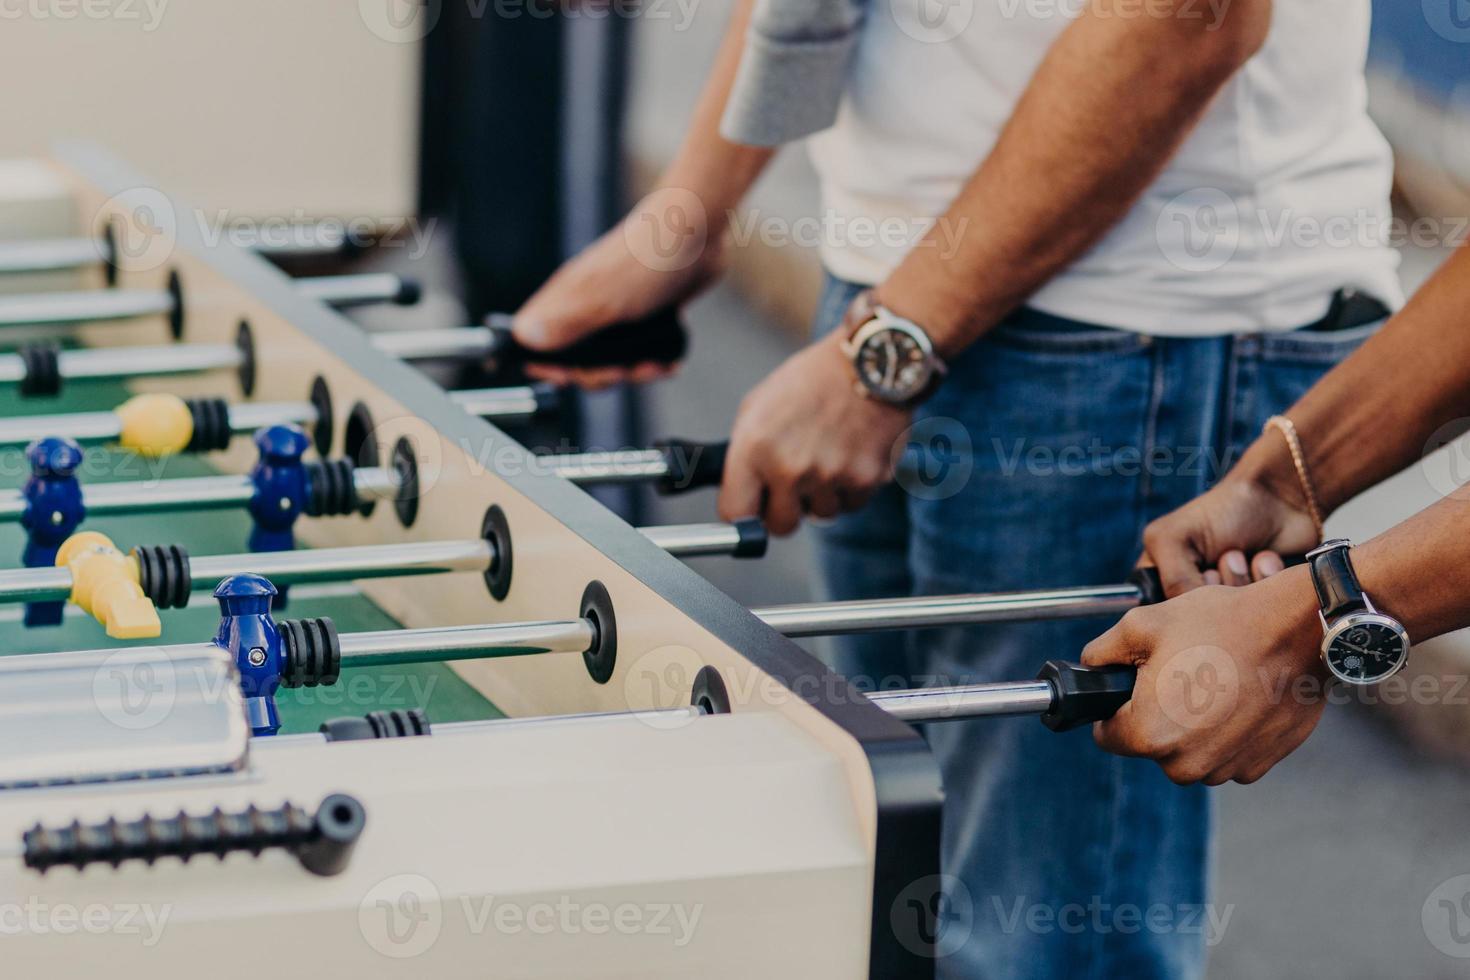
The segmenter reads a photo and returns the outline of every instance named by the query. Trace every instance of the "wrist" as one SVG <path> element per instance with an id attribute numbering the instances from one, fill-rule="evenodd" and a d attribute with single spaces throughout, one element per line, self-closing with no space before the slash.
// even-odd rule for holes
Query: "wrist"
<path id="1" fill-rule="evenodd" d="M 1276 649 L 1302 671 L 1325 671 L 1320 655 L 1323 630 L 1319 604 L 1309 569 L 1303 565 L 1286 569 L 1246 588 L 1260 590 L 1267 598 L 1271 611 L 1270 621 L 1276 625 L 1274 637 Z"/>
<path id="2" fill-rule="evenodd" d="M 918 324 L 928 335 L 939 357 L 948 362 L 955 357 L 990 325 L 978 326 L 981 319 L 974 314 L 974 305 L 952 282 L 953 278 L 941 269 L 931 269 L 921 263 L 907 259 L 891 276 L 872 290 L 875 302 L 903 318 Z"/>
<path id="3" fill-rule="evenodd" d="M 1298 471 L 1288 443 L 1280 432 L 1268 430 L 1255 440 L 1224 479 L 1242 481 L 1310 519 L 1311 510 L 1302 476 Z"/>

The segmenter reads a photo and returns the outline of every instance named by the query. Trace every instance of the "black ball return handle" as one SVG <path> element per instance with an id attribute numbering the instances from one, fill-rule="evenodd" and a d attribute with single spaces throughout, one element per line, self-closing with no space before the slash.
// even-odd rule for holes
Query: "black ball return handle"
<path id="1" fill-rule="evenodd" d="M 26 867 L 43 873 L 55 866 L 69 866 L 79 869 L 101 862 L 116 867 L 129 860 L 141 860 L 150 865 L 162 857 L 176 857 L 186 862 L 196 855 L 212 854 L 221 859 L 231 852 L 248 852 L 256 856 L 268 849 L 283 849 L 293 854 L 307 871 L 319 876 L 334 876 L 345 870 L 367 820 L 364 808 L 357 799 L 344 793 L 326 796 L 313 816 L 290 802 L 269 810 L 253 806 L 229 814 L 218 808 L 205 815 L 180 814 L 161 818 L 146 816 L 126 823 L 111 819 L 99 824 L 83 824 L 76 820 L 65 826 L 48 828 L 39 823 L 22 835 L 22 860 Z"/>
<path id="2" fill-rule="evenodd" d="M 1051 731 L 1062 732 L 1112 718 L 1121 707 L 1131 699 L 1136 681 L 1137 669 L 1130 665 L 1112 665 L 1100 667 L 1090 667 L 1075 663 L 1053 660 L 1045 663 L 1037 677 L 1052 686 L 1052 706 L 1040 716 L 1042 721 Z"/>
<path id="3" fill-rule="evenodd" d="M 649 362 L 670 368 L 685 358 L 689 345 L 688 334 L 676 307 L 666 307 L 643 319 L 612 324 L 567 347 L 555 350 L 536 350 L 526 347 L 516 339 L 502 317 L 495 317 L 486 325 L 497 334 L 493 357 L 498 365 L 542 365 L 575 368 L 615 367 L 630 368 Z"/>

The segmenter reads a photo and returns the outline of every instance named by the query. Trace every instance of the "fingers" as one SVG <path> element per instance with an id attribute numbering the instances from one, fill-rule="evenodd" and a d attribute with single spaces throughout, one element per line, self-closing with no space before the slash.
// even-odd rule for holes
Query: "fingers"
<path id="1" fill-rule="evenodd" d="M 1249 584 L 1251 580 L 1250 567 L 1244 552 L 1237 549 L 1233 549 L 1223 553 L 1217 563 L 1217 567 L 1220 584 L 1231 586 L 1241 586 Z"/>
<path id="2" fill-rule="evenodd" d="M 746 518 L 762 516 L 764 497 L 764 482 L 753 461 L 750 443 L 737 435 L 731 443 L 726 459 L 724 475 L 718 497 L 717 506 L 721 519 L 730 522 Z M 773 533 L 779 533 L 767 521 L 767 529 Z"/>
<path id="3" fill-rule="evenodd" d="M 1285 567 L 1282 557 L 1275 551 L 1268 550 L 1257 553 L 1251 561 L 1251 571 L 1253 579 L 1258 581 L 1283 571 Z"/>
<path id="4" fill-rule="evenodd" d="M 1146 556 L 1159 570 L 1160 581 L 1166 596 L 1171 598 L 1207 584 L 1201 565 L 1201 556 L 1186 534 L 1177 529 L 1166 518 L 1152 523 L 1144 530 L 1143 541 Z"/>

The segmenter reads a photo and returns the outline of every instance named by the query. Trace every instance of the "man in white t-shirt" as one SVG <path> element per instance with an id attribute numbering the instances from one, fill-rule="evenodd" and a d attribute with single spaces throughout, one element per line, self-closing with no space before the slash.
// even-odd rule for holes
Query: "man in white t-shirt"
<path id="1" fill-rule="evenodd" d="M 1364 110 L 1369 0 L 765 0 L 740 6 L 684 145 L 659 186 L 621 226 L 569 263 L 520 311 L 517 330 L 527 344 L 548 349 L 694 294 L 718 271 L 717 244 L 771 151 L 761 147 L 807 134 L 822 184 L 829 280 L 813 342 L 748 395 L 734 428 L 719 508 L 727 519 L 758 513 L 780 534 L 808 515 L 833 519 L 820 529 L 824 589 L 836 598 L 1006 590 L 1120 581 L 1139 553 L 1144 524 L 1202 493 L 1272 414 L 1287 407 L 1399 303 L 1394 256 L 1385 245 L 1391 154 Z M 1181 978 L 1200 975 L 1215 918 L 1206 907 L 1210 808 L 1204 788 L 1173 786 L 1153 764 L 1102 754 L 1083 732 L 1057 737 L 1029 720 L 932 726 L 927 734 L 947 784 L 944 851 L 958 936 L 940 943 L 944 976 Z M 945 630 L 844 643 L 839 665 L 860 684 L 900 677 L 955 684 L 1031 676 L 1045 658 L 1073 658 L 1107 621 L 1077 620 Z M 1179 677 L 1208 702 L 1229 678 Z M 625 375 L 545 371 L 547 377 L 600 385 Z M 1248 570 L 1226 567 L 1209 574 L 1244 580 Z"/>

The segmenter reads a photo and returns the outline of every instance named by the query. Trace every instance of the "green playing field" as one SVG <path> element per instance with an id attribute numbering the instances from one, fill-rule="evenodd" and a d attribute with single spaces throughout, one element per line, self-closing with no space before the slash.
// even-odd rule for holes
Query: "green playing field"
<path id="1" fill-rule="evenodd" d="M 277 699 L 285 733 L 312 732 L 326 719 L 382 709 L 423 708 L 433 723 L 500 717 L 494 707 L 443 663 L 343 670 L 338 685 L 281 691 Z M 179 543 L 196 555 L 244 552 L 251 522 L 243 509 L 106 518 L 86 522 L 82 528 L 106 533 L 125 551 L 134 546 Z M 62 627 L 26 628 L 21 621 L 21 606 L 0 606 L 0 654 L 18 654 L 124 646 L 107 638 L 96 621 L 70 607 Z M 345 587 L 297 587 L 281 617 L 331 616 L 341 632 L 392 629 L 399 624 L 366 598 L 356 593 Z M 206 475 L 213 471 L 201 458 L 185 456 L 164 461 L 143 459 L 119 450 L 93 447 L 80 473 L 84 485 L 115 480 L 167 479 Z M 71 384 L 59 399 L 19 399 L 10 388 L 0 392 L 0 414 L 5 417 L 70 412 L 110 410 L 129 396 L 119 384 Z M 162 644 L 209 643 L 218 623 L 217 605 L 207 592 L 196 592 L 188 609 L 164 611 Z M 0 568 L 20 567 L 25 535 L 19 524 L 0 524 Z M 0 449 L 0 486 L 19 487 L 29 474 L 22 447 Z"/>

